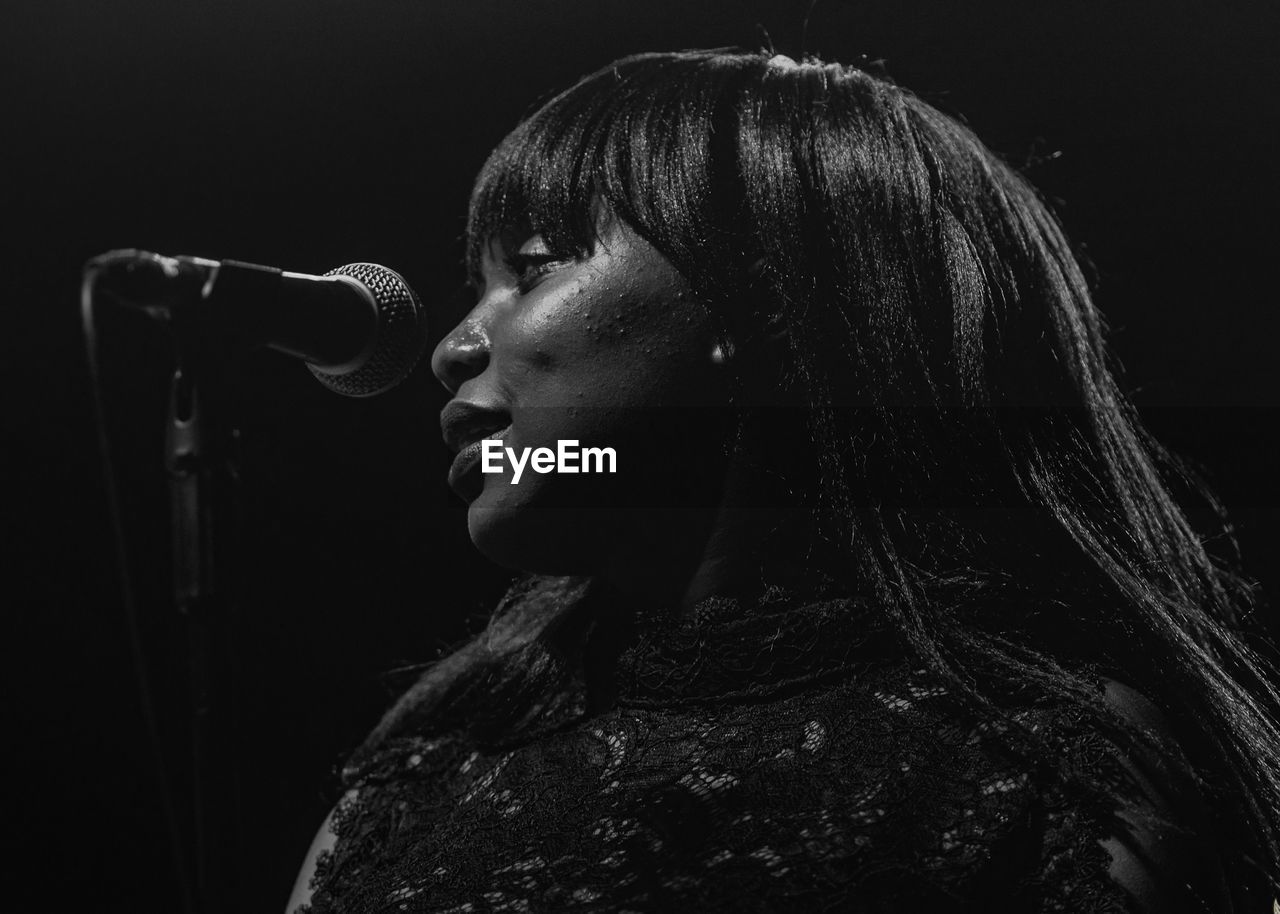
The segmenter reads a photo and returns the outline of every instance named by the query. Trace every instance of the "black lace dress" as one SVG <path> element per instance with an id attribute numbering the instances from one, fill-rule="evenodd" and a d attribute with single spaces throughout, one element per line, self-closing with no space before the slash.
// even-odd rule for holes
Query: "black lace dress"
<path id="1" fill-rule="evenodd" d="M 608 706 L 594 710 L 584 680 L 517 742 L 485 746 L 459 732 L 400 732 L 348 773 L 349 794 L 335 812 L 336 847 L 319 859 L 311 912 L 772 911 L 1037 911 L 1087 912 L 1135 910 L 1127 894 L 1108 875 L 1110 856 L 1099 840 L 1114 831 L 1115 802 L 1079 785 L 1072 772 L 1122 787 L 1113 744 L 1060 708 L 1028 706 L 1013 716 L 1061 748 L 1060 765 L 1040 766 L 1010 747 L 1005 727 L 964 713 L 943 687 L 876 632 L 855 601 L 774 589 L 750 604 L 722 597 L 704 601 L 686 623 L 641 618 L 635 635 L 616 657 Z"/>

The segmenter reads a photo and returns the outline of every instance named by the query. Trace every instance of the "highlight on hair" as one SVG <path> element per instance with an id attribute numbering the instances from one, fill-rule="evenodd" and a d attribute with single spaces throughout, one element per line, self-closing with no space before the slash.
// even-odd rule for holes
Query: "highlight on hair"
<path id="1" fill-rule="evenodd" d="M 1029 183 L 959 123 L 901 87 L 854 67 L 723 49 L 629 56 L 584 79 L 535 110 L 497 148 L 476 180 L 468 228 L 467 262 L 474 275 L 485 246 L 515 230 L 542 235 L 554 251 L 581 254 L 593 248 L 600 205 L 654 245 L 684 274 L 740 358 L 739 394 L 752 385 L 752 348 L 771 336 L 785 352 L 787 402 L 803 410 L 809 444 L 796 477 L 818 481 L 808 491 L 826 570 L 874 599 L 909 650 L 974 704 L 998 710 L 1004 694 L 1033 687 L 1114 725 L 1087 673 L 1110 673 L 1152 699 L 1173 723 L 1211 801 L 1231 877 L 1275 880 L 1280 868 L 1280 701 L 1272 669 L 1241 630 L 1257 596 L 1225 556 L 1212 555 L 1187 517 L 1192 498 L 1206 501 L 1218 526 L 1226 519 L 1205 488 L 1148 434 L 1119 388 L 1104 345 L 1104 324 L 1061 226 Z M 441 706 L 445 682 L 516 682 L 535 636 L 512 654 L 495 649 L 429 673 L 389 714 L 371 742 Z M 743 410 L 743 423 L 769 423 L 771 412 Z M 531 627 L 550 633 L 545 609 L 532 612 Z M 529 667 L 526 684 L 554 681 Z"/>

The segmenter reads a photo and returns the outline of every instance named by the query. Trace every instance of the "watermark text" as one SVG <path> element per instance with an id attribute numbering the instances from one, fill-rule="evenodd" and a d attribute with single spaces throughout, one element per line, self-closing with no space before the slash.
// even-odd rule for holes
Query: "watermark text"
<path id="1" fill-rule="evenodd" d="M 500 439 L 485 439 L 482 445 L 481 470 L 486 474 L 503 472 L 503 454 L 513 470 L 512 484 L 518 484 L 527 466 L 539 475 L 552 472 L 568 474 L 589 473 L 616 473 L 616 451 L 610 447 L 592 447 L 580 448 L 578 439 L 558 439 L 556 449 L 541 447 L 533 449 L 523 448 L 518 454 L 514 448 L 504 447 Z"/>

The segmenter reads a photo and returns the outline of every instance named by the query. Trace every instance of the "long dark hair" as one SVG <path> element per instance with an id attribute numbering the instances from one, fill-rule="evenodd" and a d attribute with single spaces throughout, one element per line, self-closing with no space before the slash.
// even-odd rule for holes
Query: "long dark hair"
<path id="1" fill-rule="evenodd" d="M 1100 716 L 1105 712 L 1084 671 L 1112 673 L 1152 699 L 1179 729 L 1213 802 L 1225 848 L 1272 875 L 1280 858 L 1280 700 L 1266 662 L 1240 632 L 1257 596 L 1224 555 L 1210 554 L 1180 504 L 1207 504 L 1209 520 L 1228 532 L 1219 507 L 1202 485 L 1146 432 L 1116 382 L 1086 279 L 1054 215 L 1026 180 L 983 145 L 969 129 L 885 78 L 848 66 L 722 50 L 636 55 L 587 77 L 533 112 L 495 151 L 477 179 L 468 226 L 468 264 L 474 273 L 484 244 L 517 224 L 542 235 L 554 251 L 586 252 L 593 244 L 600 202 L 668 257 L 714 314 L 739 369 L 738 393 L 745 395 L 758 375 L 753 355 L 767 344 L 783 352 L 785 402 L 804 405 L 809 467 L 792 470 L 818 483 L 808 491 L 827 570 L 869 596 L 917 657 L 975 704 L 998 708 L 1002 692 L 1030 685 Z M 544 598 L 518 637 L 510 600 L 495 617 L 494 629 L 430 671 L 386 717 L 370 743 L 467 695 L 517 680 L 535 682 L 528 646 L 563 628 Z M 761 421 L 760 411 L 743 410 L 744 424 Z"/>

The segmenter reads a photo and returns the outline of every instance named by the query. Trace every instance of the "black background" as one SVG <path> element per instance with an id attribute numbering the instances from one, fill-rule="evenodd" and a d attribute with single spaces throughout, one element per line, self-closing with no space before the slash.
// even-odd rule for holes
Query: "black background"
<path id="1" fill-rule="evenodd" d="M 846 60 L 885 58 L 889 74 L 967 122 L 1044 190 L 1091 261 L 1126 384 L 1163 438 L 1201 465 L 1232 511 L 1249 571 L 1273 594 L 1280 588 L 1277 484 L 1273 481 L 1280 399 L 1276 292 L 1278 22 L 1272 3 L 957 3 L 917 0 L 703 3 L 686 0 L 436 0 L 177 0 L 121 3 L 51 0 L 7 13 L 3 41 L 6 256 L 7 492 L 4 602 L 11 622 L 9 779 L 4 829 L 20 850 L 8 859 L 18 910 L 179 910 L 133 674 L 93 428 L 78 312 L 79 269 L 87 257 L 120 246 L 247 260 L 313 273 L 362 259 L 399 269 L 432 309 L 436 339 L 452 325 L 466 196 L 484 156 L 531 104 L 618 56 L 639 51 L 739 44 Z M 428 659 L 476 625 L 507 578 L 472 551 L 461 505 L 447 489 L 436 415 L 446 399 L 424 364 L 393 394 L 348 402 L 323 390 L 298 363 L 264 352 L 245 365 L 241 387 L 245 508 L 237 653 L 243 694 L 239 766 L 246 818 L 239 876 L 243 911 L 280 911 L 309 839 L 334 798 L 334 767 L 375 721 L 396 687 L 387 671 Z M 167 745 L 180 747 L 182 647 L 166 596 L 167 514 L 160 462 L 168 365 L 166 337 L 145 318 L 103 314 L 106 395 L 146 648 Z"/>

